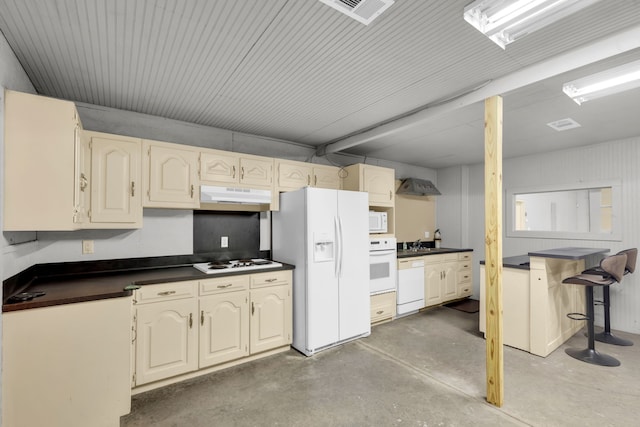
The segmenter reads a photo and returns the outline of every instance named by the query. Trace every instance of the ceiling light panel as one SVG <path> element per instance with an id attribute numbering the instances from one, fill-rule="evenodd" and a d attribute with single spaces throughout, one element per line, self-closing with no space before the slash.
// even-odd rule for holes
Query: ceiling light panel
<path id="1" fill-rule="evenodd" d="M 484 34 L 503 49 L 509 44 L 524 36 L 578 11 L 600 0 L 477 0 L 464 8 L 464 19 Z"/>
<path id="2" fill-rule="evenodd" d="M 613 94 L 640 87 L 640 59 L 620 66 L 563 84 L 563 92 L 573 99 L 576 103 L 580 105 L 584 102 Z"/>
<path id="3" fill-rule="evenodd" d="M 369 24 L 393 4 L 395 0 L 318 0 L 321 2 L 335 9 L 365 25 Z"/>

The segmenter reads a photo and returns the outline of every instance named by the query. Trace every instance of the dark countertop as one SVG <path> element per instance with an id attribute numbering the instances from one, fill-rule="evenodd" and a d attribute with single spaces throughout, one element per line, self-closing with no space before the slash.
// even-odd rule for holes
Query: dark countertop
<path id="1" fill-rule="evenodd" d="M 418 251 L 404 250 L 397 250 L 397 258 L 421 257 L 427 255 L 435 255 L 447 253 L 472 252 L 474 250 L 472 249 L 443 248 L 422 248 Z"/>
<path id="2" fill-rule="evenodd" d="M 527 255 L 520 255 L 518 256 L 507 257 L 503 258 L 503 268 L 510 268 L 526 270 L 530 270 L 530 263 L 529 265 L 530 257 Z M 485 265 L 485 260 L 481 260 L 480 263 L 481 265 Z"/>
<path id="3" fill-rule="evenodd" d="M 566 247 L 562 248 L 558 248 L 538 251 L 527 253 L 531 257 L 537 257 L 554 258 L 576 260 L 583 259 L 593 255 L 608 253 L 611 249 L 595 248 L 573 247 Z"/>
<path id="4" fill-rule="evenodd" d="M 294 266 L 284 263 L 282 267 L 258 269 L 247 271 L 206 274 L 187 264 L 137 268 L 117 269 L 117 262 L 111 262 L 114 268 L 110 271 L 101 270 L 104 266 L 104 261 L 95 262 L 97 272 L 71 272 L 65 275 L 60 267 L 56 264 L 58 275 L 38 275 L 47 264 L 32 267 L 17 275 L 22 277 L 7 279 L 3 284 L 4 291 L 2 311 L 6 312 L 34 308 L 97 300 L 131 296 L 133 292 L 124 288 L 130 285 L 136 285 L 140 286 L 159 283 L 194 280 L 258 273 L 272 271 L 293 270 Z M 7 298 L 22 292 L 37 292 L 38 290 L 46 293 L 29 301 L 7 304 Z M 91 265 L 83 265 L 83 269 L 89 270 Z M 72 266 L 78 263 L 68 263 Z"/>

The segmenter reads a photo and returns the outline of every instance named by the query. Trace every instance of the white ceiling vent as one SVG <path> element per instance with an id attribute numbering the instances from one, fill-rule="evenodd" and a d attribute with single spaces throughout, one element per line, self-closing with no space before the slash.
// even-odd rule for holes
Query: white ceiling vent
<path id="1" fill-rule="evenodd" d="M 319 0 L 323 3 L 339 11 L 363 24 L 367 25 L 381 14 L 394 3 L 395 0 Z"/>
<path id="2" fill-rule="evenodd" d="M 547 127 L 548 126 L 557 131 L 563 131 L 579 127 L 581 127 L 581 125 L 574 120 L 570 118 L 566 118 L 564 119 L 558 120 L 553 122 L 547 123 Z"/>

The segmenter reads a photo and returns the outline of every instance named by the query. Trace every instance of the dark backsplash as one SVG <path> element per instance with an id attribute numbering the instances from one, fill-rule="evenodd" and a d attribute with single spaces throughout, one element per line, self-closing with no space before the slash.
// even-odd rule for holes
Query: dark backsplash
<path id="1" fill-rule="evenodd" d="M 204 211 L 194 211 L 193 224 L 193 255 L 209 254 L 212 259 L 229 259 L 256 258 L 262 256 L 259 250 L 260 242 L 260 226 L 259 213 L 251 212 L 226 212 Z M 221 247 L 221 236 L 227 236 L 229 245 L 226 249 Z"/>

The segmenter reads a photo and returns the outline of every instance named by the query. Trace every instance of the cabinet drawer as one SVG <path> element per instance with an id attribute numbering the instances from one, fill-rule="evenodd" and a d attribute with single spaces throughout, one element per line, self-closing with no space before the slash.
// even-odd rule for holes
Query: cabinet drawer
<path id="1" fill-rule="evenodd" d="M 469 270 L 465 270 L 461 271 L 457 271 L 457 282 L 460 284 L 464 283 L 471 282 L 472 274 L 473 273 Z"/>
<path id="2" fill-rule="evenodd" d="M 458 297 L 464 297 L 471 296 L 472 294 L 472 286 L 471 282 L 467 282 L 469 283 L 463 283 L 458 285 Z"/>
<path id="3" fill-rule="evenodd" d="M 432 264 L 441 263 L 444 259 L 444 255 L 439 254 L 441 255 L 430 255 L 424 256 L 424 261 L 425 265 Z"/>
<path id="4" fill-rule="evenodd" d="M 143 304 L 164 301 L 196 297 L 196 286 L 197 282 L 193 281 L 188 282 L 175 282 L 152 285 L 146 285 L 135 291 L 134 298 L 136 304 Z"/>
<path id="5" fill-rule="evenodd" d="M 465 260 L 471 261 L 472 257 L 472 252 L 461 252 L 463 253 L 458 253 L 458 260 Z"/>
<path id="6" fill-rule="evenodd" d="M 238 276 L 224 277 L 219 278 L 203 280 L 199 282 L 199 291 L 200 295 L 208 295 L 225 292 L 241 290 L 245 290 L 249 288 L 250 276 L 248 275 L 242 275 Z"/>
<path id="7" fill-rule="evenodd" d="M 396 314 L 396 292 L 390 292 L 371 296 L 370 312 L 371 318 L 371 323 L 379 322 L 383 320 L 392 319 Z"/>
<path id="8" fill-rule="evenodd" d="M 251 275 L 250 283 L 252 288 L 256 288 L 281 284 L 286 284 L 290 282 L 291 273 L 288 271 L 279 271 L 275 272 L 258 273 Z"/>
<path id="9" fill-rule="evenodd" d="M 471 270 L 472 268 L 472 264 L 471 260 L 466 260 L 464 261 L 459 261 L 459 269 L 460 271 L 467 270 Z"/>

